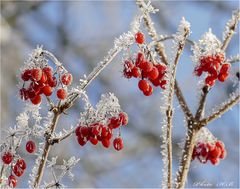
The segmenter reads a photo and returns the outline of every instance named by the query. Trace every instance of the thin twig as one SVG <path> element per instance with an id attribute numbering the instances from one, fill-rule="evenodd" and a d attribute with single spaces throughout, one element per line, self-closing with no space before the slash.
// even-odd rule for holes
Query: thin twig
<path id="1" fill-rule="evenodd" d="M 50 144 L 53 145 L 56 143 L 58 143 L 72 135 L 75 131 L 75 129 L 71 131 L 60 137 L 58 137 L 54 138 L 49 141 Z"/>
<path id="2" fill-rule="evenodd" d="M 211 115 L 206 118 L 202 119 L 200 122 L 201 127 L 206 125 L 210 122 L 220 117 L 221 116 L 235 105 L 238 103 L 239 103 L 240 99 L 240 95 L 237 95 L 236 97 L 230 100 L 217 110 Z"/>

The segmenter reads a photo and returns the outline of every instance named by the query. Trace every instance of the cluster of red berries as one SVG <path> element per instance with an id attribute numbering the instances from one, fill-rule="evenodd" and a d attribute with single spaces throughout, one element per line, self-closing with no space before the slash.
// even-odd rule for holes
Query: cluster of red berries
<path id="1" fill-rule="evenodd" d="M 153 92 L 153 87 L 150 85 L 152 84 L 156 87 L 160 86 L 163 89 L 165 89 L 166 80 L 164 80 L 164 76 L 166 72 L 166 66 L 159 64 L 155 64 L 145 58 L 144 53 L 140 52 L 138 52 L 135 62 L 131 60 L 125 60 L 124 65 L 123 73 L 124 77 L 129 78 L 127 79 L 134 77 L 134 78 L 138 78 L 140 79 L 138 85 L 139 89 L 142 91 L 145 96 L 150 96 Z M 141 44 L 145 43 L 144 42 L 144 35 L 140 32 L 138 32 L 135 37 L 136 41 L 136 43 Z"/>
<path id="2" fill-rule="evenodd" d="M 128 115 L 124 112 L 120 112 L 118 116 L 119 117 L 113 117 L 109 118 L 107 124 L 105 125 L 99 122 L 97 122 L 93 123 L 88 126 L 84 125 L 81 125 L 76 128 L 75 133 L 76 134 L 78 143 L 82 146 L 84 146 L 89 140 L 93 145 L 97 145 L 99 141 L 100 141 L 105 148 L 109 148 L 111 143 L 111 140 L 113 136 L 113 130 L 128 124 Z M 120 134 L 119 132 L 119 137 L 115 138 L 113 141 L 113 147 L 118 151 L 124 148 L 122 137 L 121 139 Z"/>
<path id="3" fill-rule="evenodd" d="M 71 84 L 72 80 L 72 75 L 69 73 L 65 73 L 60 77 L 59 82 L 53 71 L 53 69 L 49 66 L 45 66 L 47 67 L 40 68 L 36 68 L 28 69 L 24 70 L 21 76 L 21 77 L 24 82 L 23 86 L 20 90 L 20 95 L 21 99 L 26 100 L 31 99 L 29 100 L 33 103 L 32 104 L 36 105 L 41 103 L 41 94 L 43 94 L 46 96 L 51 96 L 54 88 L 61 82 L 62 88 L 58 89 L 56 93 L 58 99 L 63 100 L 67 97 L 67 93 L 65 89 L 63 87 L 64 85 L 67 86 Z M 25 87 L 27 81 L 30 81 L 28 87 L 24 89 L 24 85 Z"/>
<path id="4" fill-rule="evenodd" d="M 214 85 L 216 80 L 218 79 L 220 82 L 224 82 L 228 77 L 229 76 L 229 72 L 230 64 L 226 63 L 223 63 L 225 58 L 224 55 L 225 54 L 219 53 L 215 55 L 213 55 L 205 56 L 200 58 L 200 64 L 199 66 L 195 68 L 195 73 L 197 76 L 201 76 L 203 72 L 207 72 L 208 74 L 208 75 L 205 80 L 205 84 L 209 86 L 213 86 Z"/>
<path id="5" fill-rule="evenodd" d="M 16 161 L 16 163 L 13 163 L 14 157 L 14 156 L 10 151 L 6 151 L 2 156 L 2 160 L 4 164 L 8 165 L 11 164 L 11 174 L 8 178 L 8 185 L 13 188 L 15 188 L 17 184 L 17 180 L 15 176 L 20 177 L 22 176 L 27 166 L 25 160 L 22 158 L 18 158 Z M 36 148 L 36 146 L 34 142 L 30 140 L 26 144 L 26 151 L 30 153 L 31 153 L 35 152 Z M 15 174 L 12 174 L 13 173 Z"/>
<path id="6" fill-rule="evenodd" d="M 226 152 L 224 144 L 220 141 L 216 141 L 214 144 L 210 143 L 198 143 L 194 148 L 192 156 L 192 160 L 194 160 L 197 156 L 198 160 L 202 163 L 206 163 L 209 159 L 213 165 L 217 165 L 219 163 L 220 159 L 224 159 L 226 156 Z"/>

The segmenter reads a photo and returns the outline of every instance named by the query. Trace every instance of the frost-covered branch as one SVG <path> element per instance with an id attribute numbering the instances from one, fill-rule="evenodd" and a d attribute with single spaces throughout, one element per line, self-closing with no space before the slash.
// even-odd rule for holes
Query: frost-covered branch
<path id="1" fill-rule="evenodd" d="M 228 58 L 226 62 L 230 62 L 228 63 L 233 64 L 239 62 L 240 62 L 240 56 L 238 53 L 238 55 L 230 57 L 231 58 Z"/>
<path id="2" fill-rule="evenodd" d="M 236 29 L 237 29 L 237 27 L 240 17 L 240 11 L 238 10 L 237 10 L 233 12 L 232 17 L 227 23 L 226 26 L 225 30 L 223 34 L 223 41 L 222 50 L 226 50 L 227 47 L 231 39 L 234 34 Z"/>
<path id="3" fill-rule="evenodd" d="M 210 122 L 220 117 L 226 112 L 230 109 L 240 101 L 240 97 L 239 93 L 234 93 L 234 94 L 230 96 L 228 100 L 226 102 L 222 103 L 222 105 L 209 116 L 205 118 L 200 121 L 201 124 L 200 125 L 201 127 L 206 125 Z"/>
<path id="4" fill-rule="evenodd" d="M 164 167 L 162 186 L 164 188 L 172 188 L 172 130 L 173 108 L 173 101 L 174 89 L 176 74 L 176 68 L 184 48 L 185 44 L 187 38 L 190 33 L 190 24 L 183 18 L 179 26 L 178 31 L 174 38 L 173 53 L 173 57 L 174 57 L 168 66 L 166 76 L 168 81 L 167 82 L 166 90 L 164 92 L 164 96 L 165 106 L 162 111 L 165 111 L 166 117 L 166 123 L 162 126 L 163 130 L 163 140 L 163 153 L 162 151 L 163 156 L 163 160 L 165 168 Z"/>

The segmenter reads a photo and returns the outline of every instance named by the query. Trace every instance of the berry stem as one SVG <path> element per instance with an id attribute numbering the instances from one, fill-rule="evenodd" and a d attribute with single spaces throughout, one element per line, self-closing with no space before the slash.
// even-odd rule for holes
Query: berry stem
<path id="1" fill-rule="evenodd" d="M 44 147 L 42 157 L 40 161 L 36 176 L 33 186 L 35 187 L 33 188 L 38 188 L 42 178 L 44 170 L 48 156 L 50 151 L 51 145 L 49 142 L 49 137 L 50 139 L 56 127 L 60 116 L 60 112 L 58 111 L 54 111 L 54 115 L 52 121 L 50 129 L 48 133 L 46 133 L 46 138 Z"/>

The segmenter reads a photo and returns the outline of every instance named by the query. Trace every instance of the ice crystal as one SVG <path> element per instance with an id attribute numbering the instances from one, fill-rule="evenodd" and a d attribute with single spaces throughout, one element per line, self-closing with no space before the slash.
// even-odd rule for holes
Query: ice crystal
<path id="1" fill-rule="evenodd" d="M 237 10 L 233 12 L 232 17 L 227 23 L 225 29 L 223 33 L 223 41 L 233 32 L 235 31 L 233 29 L 237 22 L 239 21 L 240 17 L 240 11 L 238 10 Z"/>
<path id="2" fill-rule="evenodd" d="M 159 9 L 154 8 L 152 5 L 150 0 L 146 3 L 142 0 L 137 0 L 136 4 L 137 3 L 139 6 L 140 4 L 140 10 L 141 10 L 143 14 L 150 13 L 155 13 L 159 11 Z"/>
<path id="3" fill-rule="evenodd" d="M 218 38 L 213 34 L 211 29 L 209 29 L 209 31 L 204 34 L 198 42 L 194 44 L 192 48 L 193 54 L 192 58 L 193 62 L 197 63 L 198 64 L 201 57 L 210 55 L 214 55 L 220 53 L 224 53 L 221 49 L 222 44 Z"/>
<path id="4" fill-rule="evenodd" d="M 195 143 L 195 145 L 199 143 L 210 143 L 214 144 L 217 139 L 214 136 L 207 128 L 204 127 L 200 129 L 196 136 Z"/>

